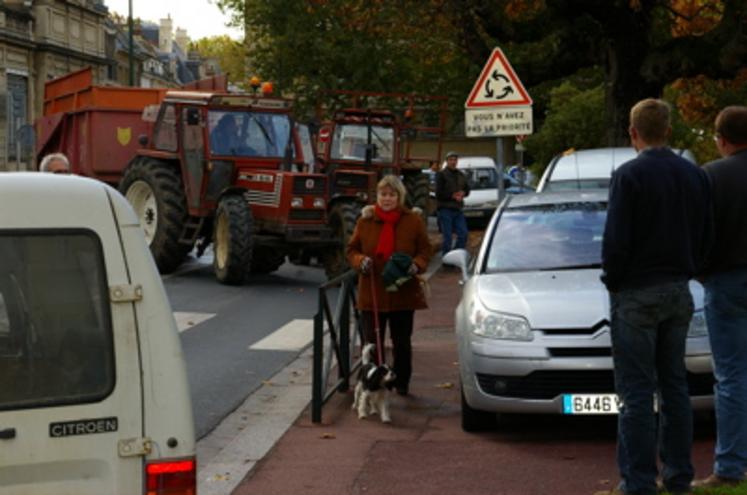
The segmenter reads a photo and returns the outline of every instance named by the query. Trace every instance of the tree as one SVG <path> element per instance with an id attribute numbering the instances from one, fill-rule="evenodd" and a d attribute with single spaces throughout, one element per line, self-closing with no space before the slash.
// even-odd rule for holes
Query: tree
<path id="1" fill-rule="evenodd" d="M 449 95 L 454 116 L 460 117 L 465 97 L 493 47 L 501 46 L 534 99 L 535 125 L 540 134 L 562 128 L 558 122 L 545 131 L 542 126 L 548 109 L 555 112 L 552 122 L 564 115 L 572 117 L 576 113 L 563 110 L 562 97 L 575 98 L 569 91 L 553 92 L 554 88 L 570 82 L 581 93 L 597 88 L 603 96 L 595 117 L 603 115 L 604 145 L 627 145 L 628 110 L 638 99 L 669 94 L 678 105 L 676 136 L 684 142 L 700 143 L 697 137 L 724 98 L 714 97 L 705 118 L 693 132 L 689 105 L 697 95 L 697 84 L 686 81 L 716 81 L 714 88 L 737 86 L 732 92 L 736 98 L 746 79 L 737 77 L 747 55 L 747 0 L 496 0 L 488 3 L 481 0 L 283 0 L 217 0 L 218 4 L 246 26 L 248 52 L 251 65 L 301 99 L 314 99 L 322 89 L 362 89 L 388 91 L 410 91 Z M 578 145 L 592 146 L 597 135 Z M 535 143 L 552 143 L 552 139 L 535 139 Z M 697 100 L 704 105 L 709 105 L 704 96 Z"/>
<path id="2" fill-rule="evenodd" d="M 202 56 L 216 58 L 223 72 L 228 74 L 229 83 L 238 84 L 246 83 L 247 78 L 246 71 L 246 54 L 243 46 L 241 42 L 233 40 L 227 35 L 217 36 L 202 38 L 192 43 L 190 48 L 200 53 Z"/>

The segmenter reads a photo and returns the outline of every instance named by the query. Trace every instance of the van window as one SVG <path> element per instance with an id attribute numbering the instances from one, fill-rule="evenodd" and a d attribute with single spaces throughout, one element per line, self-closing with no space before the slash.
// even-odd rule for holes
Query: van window
<path id="1" fill-rule="evenodd" d="M 107 284 L 101 243 L 95 233 L 79 230 L 25 231 L 0 231 L 0 374 L 3 384 L 0 388 L 0 409 L 15 409 L 99 401 L 110 394 L 113 388 L 115 376 L 111 321 Z"/>

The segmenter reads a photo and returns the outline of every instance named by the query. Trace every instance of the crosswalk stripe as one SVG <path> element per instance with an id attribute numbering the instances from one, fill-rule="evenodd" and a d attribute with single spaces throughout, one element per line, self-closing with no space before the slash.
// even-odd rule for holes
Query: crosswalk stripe
<path id="1" fill-rule="evenodd" d="M 181 312 L 174 312 L 173 314 L 176 321 L 179 333 L 192 328 L 207 320 L 208 320 L 216 315 L 215 313 L 182 312 Z"/>
<path id="2" fill-rule="evenodd" d="M 313 319 L 294 319 L 257 342 L 248 347 L 251 350 L 268 350 L 297 351 L 302 349 L 312 342 L 313 338 Z"/>

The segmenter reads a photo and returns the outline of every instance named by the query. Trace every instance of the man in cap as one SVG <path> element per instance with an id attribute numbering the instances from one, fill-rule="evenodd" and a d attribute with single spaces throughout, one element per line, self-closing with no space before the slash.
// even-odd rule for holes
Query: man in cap
<path id="1" fill-rule="evenodd" d="M 458 153 L 451 151 L 446 154 L 446 166 L 437 174 L 436 183 L 437 217 L 443 237 L 442 252 L 443 256 L 452 249 L 452 236 L 455 232 L 457 239 L 454 249 L 465 248 L 468 232 L 466 220 L 463 213 L 464 197 L 468 195 L 470 191 L 466 176 L 457 169 Z"/>

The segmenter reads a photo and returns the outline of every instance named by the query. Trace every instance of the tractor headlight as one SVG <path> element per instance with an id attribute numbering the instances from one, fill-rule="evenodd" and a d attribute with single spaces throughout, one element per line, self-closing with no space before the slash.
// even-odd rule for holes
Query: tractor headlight
<path id="1" fill-rule="evenodd" d="M 326 207 L 326 203 L 324 199 L 325 198 L 314 198 L 313 202 L 313 206 L 314 208 L 323 209 Z"/>
<path id="2" fill-rule="evenodd" d="M 291 207 L 294 208 L 302 208 L 303 206 L 303 198 L 299 197 L 293 197 L 291 200 Z"/>

